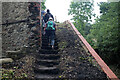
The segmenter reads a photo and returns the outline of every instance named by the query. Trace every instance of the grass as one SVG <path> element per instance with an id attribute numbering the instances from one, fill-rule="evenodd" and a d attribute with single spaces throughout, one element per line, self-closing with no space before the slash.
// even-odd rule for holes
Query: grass
<path id="1" fill-rule="evenodd" d="M 27 74 L 25 73 L 21 73 L 21 75 L 17 76 L 15 74 L 15 70 L 17 69 L 0 69 L 0 71 L 1 75 L 0 73 L 2 80 L 17 79 L 27 78 Z"/>
<path id="2" fill-rule="evenodd" d="M 58 44 L 58 45 L 61 50 L 62 50 L 67 46 L 67 42 L 63 41 Z"/>

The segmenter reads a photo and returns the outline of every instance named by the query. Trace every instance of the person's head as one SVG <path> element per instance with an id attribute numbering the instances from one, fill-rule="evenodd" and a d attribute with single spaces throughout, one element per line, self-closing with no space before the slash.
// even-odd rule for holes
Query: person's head
<path id="1" fill-rule="evenodd" d="M 43 11 L 42 9 L 41 14 L 43 14 L 44 16 L 45 13 L 44 9 Z"/>
<path id="2" fill-rule="evenodd" d="M 52 21 L 54 19 L 51 17 L 50 16 L 49 21 Z"/>
<path id="3" fill-rule="evenodd" d="M 50 11 L 51 10 L 47 9 L 47 13 L 50 13 Z"/>

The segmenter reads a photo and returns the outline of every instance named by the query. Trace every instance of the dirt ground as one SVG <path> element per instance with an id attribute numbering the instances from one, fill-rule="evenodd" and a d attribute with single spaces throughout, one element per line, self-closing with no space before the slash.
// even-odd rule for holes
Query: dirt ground
<path id="1" fill-rule="evenodd" d="M 2 79 L 29 79 L 27 78 L 32 79 L 34 78 L 34 72 L 33 68 L 35 60 L 35 54 L 31 53 L 29 53 L 29 54 L 20 59 L 17 60 L 12 63 L 4 64 L 2 66 Z"/>
<path id="2" fill-rule="evenodd" d="M 99 68 L 95 66 L 99 65 L 93 62 L 94 60 L 92 56 L 90 54 L 86 53 L 86 52 L 82 46 L 78 37 L 74 32 L 72 28 L 68 25 L 63 24 L 59 24 L 57 28 L 57 32 L 56 33 L 59 45 L 60 52 L 59 53 L 61 54 L 60 65 L 61 71 L 61 75 L 58 77 L 64 78 L 79 79 L 87 79 L 96 80 L 98 79 L 103 80 L 107 80 L 106 75 L 102 70 L 98 69 Z"/>

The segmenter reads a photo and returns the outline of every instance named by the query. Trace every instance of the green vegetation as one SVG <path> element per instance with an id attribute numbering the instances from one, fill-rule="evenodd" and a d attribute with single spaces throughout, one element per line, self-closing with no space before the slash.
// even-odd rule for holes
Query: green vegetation
<path id="1" fill-rule="evenodd" d="M 120 40 L 119 34 L 120 32 L 119 22 L 120 10 L 120 2 L 102 2 L 98 4 L 100 8 L 100 10 L 101 16 L 97 17 L 97 18 L 94 24 L 90 24 L 91 18 L 92 16 L 96 16 L 95 15 L 92 11 L 93 11 L 93 6 L 92 2 L 76 2 L 78 3 L 72 2 L 70 6 L 69 13 L 69 15 L 73 15 L 74 24 L 76 27 L 80 32 L 86 39 L 90 44 L 97 52 L 107 64 L 111 65 L 112 64 L 116 64 L 119 68 L 120 64 L 120 46 L 118 41 Z"/>
<path id="2" fill-rule="evenodd" d="M 46 9 L 45 2 L 41 2 L 42 11 L 43 10 L 45 10 Z M 45 1 L 46 1 L 47 0 L 45 0 Z"/>
<path id="3" fill-rule="evenodd" d="M 119 9 L 119 3 L 111 2 L 113 3 L 103 3 L 103 2 L 99 4 L 100 8 L 100 11 L 102 15 L 98 18 L 97 18 L 95 23 L 92 25 L 92 29 L 90 30 L 90 34 L 86 36 L 89 38 L 87 39 L 90 43 L 90 40 L 88 39 L 91 39 L 93 44 L 91 45 L 96 49 L 97 49 L 102 58 L 108 63 L 113 63 L 111 64 L 115 63 L 120 64 L 119 62 L 120 58 L 118 57 L 120 57 L 119 50 L 119 45 L 118 41 L 119 37 L 119 27 L 118 23 L 119 24 L 118 20 L 119 16 L 118 15 L 120 10 Z"/>
<path id="4" fill-rule="evenodd" d="M 69 8 L 69 13 L 67 14 L 72 15 L 73 15 L 73 19 L 71 19 L 75 21 L 74 24 L 76 27 L 81 33 L 85 38 L 85 35 L 89 34 L 89 31 L 91 27 L 90 24 L 92 15 L 93 16 L 95 16 L 95 14 L 93 14 L 92 10 L 93 12 L 93 3 L 89 2 L 78 2 L 74 3 L 76 2 L 71 2 L 70 9 Z"/>
<path id="5" fill-rule="evenodd" d="M 17 75 L 15 71 L 17 70 L 17 67 L 14 68 L 16 69 L 0 69 L 0 71 L 1 75 L 0 73 L 2 80 L 15 79 L 20 79 L 27 78 L 28 77 L 26 73 L 22 73 L 18 75 L 18 73 Z"/>
<path id="6" fill-rule="evenodd" d="M 64 42 L 60 42 L 58 45 L 62 51 L 67 45 L 67 42 L 63 41 Z"/>
<path id="7" fill-rule="evenodd" d="M 82 57 L 78 57 L 82 60 L 86 60 L 87 58 Z"/>

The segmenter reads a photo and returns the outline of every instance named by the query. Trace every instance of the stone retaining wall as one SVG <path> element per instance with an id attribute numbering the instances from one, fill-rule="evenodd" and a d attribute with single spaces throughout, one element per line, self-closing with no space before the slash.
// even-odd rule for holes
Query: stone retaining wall
<path id="1" fill-rule="evenodd" d="M 18 23 L 10 25 L 3 25 L 2 28 L 2 52 L 3 54 L 1 55 L 5 56 L 6 55 L 5 52 L 8 51 L 13 51 L 20 50 L 22 47 L 27 46 L 28 46 L 28 40 L 29 34 L 28 34 L 30 30 L 29 30 L 27 22 L 22 22 L 24 23 Z M 30 16 L 30 12 L 29 14 L 28 7 L 29 3 L 25 2 L 27 3 L 23 2 L 3 2 L 2 5 L 2 23 L 19 21 L 22 20 L 28 19 L 28 16 Z"/>

